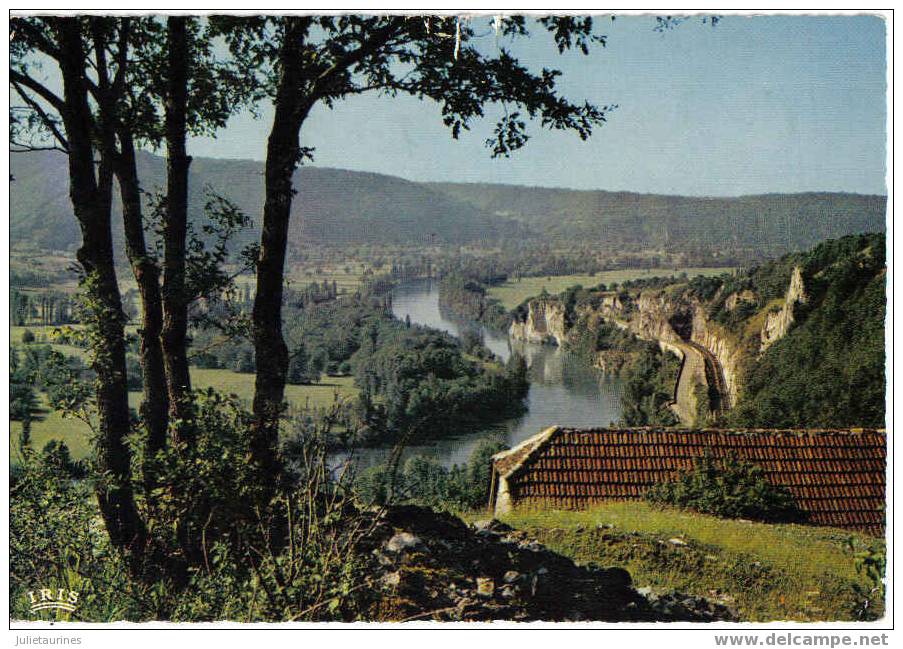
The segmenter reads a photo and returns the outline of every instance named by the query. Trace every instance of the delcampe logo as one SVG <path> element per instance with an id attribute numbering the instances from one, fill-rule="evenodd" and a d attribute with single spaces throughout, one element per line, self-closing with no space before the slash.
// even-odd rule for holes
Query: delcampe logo
<path id="1" fill-rule="evenodd" d="M 30 602 L 30 612 L 35 613 L 46 610 L 60 610 L 72 613 L 76 610 L 79 596 L 79 592 L 61 588 L 57 589 L 40 589 L 36 591 L 28 591 L 27 595 Z"/>

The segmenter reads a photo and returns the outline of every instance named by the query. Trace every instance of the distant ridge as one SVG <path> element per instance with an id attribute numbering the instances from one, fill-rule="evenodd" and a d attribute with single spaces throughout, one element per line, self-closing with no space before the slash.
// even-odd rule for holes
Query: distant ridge
<path id="1" fill-rule="evenodd" d="M 733 197 L 695 197 L 649 194 L 622 191 L 580 190 L 472 183 L 428 183 L 435 189 L 490 213 L 516 219 L 531 229 L 543 232 L 546 238 L 556 240 L 596 241 L 617 246 L 708 246 L 763 247 L 776 254 L 805 249 L 821 241 L 856 233 L 885 231 L 886 196 L 833 192 L 774 193 Z"/>
<path id="2" fill-rule="evenodd" d="M 578 190 L 481 183 L 419 183 L 384 174 L 305 166 L 296 172 L 290 247 L 296 253 L 311 245 L 420 244 L 472 245 L 533 240 L 561 245 L 592 244 L 601 247 L 743 247 L 776 253 L 804 249 L 820 241 L 853 233 L 885 231 L 885 196 L 821 192 L 752 195 L 732 198 L 674 196 L 615 191 Z M 12 247 L 73 251 L 81 240 L 69 201 L 65 156 L 57 151 L 11 155 L 10 230 Z M 191 209 L 195 218 L 201 213 L 204 200 L 203 188 L 209 186 L 231 199 L 259 224 L 263 197 L 263 162 L 249 160 L 195 158 L 191 166 Z M 145 192 L 165 185 L 163 158 L 149 153 L 139 154 L 139 172 Z M 114 232 L 121 240 L 121 221 L 114 219 Z M 257 239 L 257 229 L 244 234 L 246 241 Z"/>

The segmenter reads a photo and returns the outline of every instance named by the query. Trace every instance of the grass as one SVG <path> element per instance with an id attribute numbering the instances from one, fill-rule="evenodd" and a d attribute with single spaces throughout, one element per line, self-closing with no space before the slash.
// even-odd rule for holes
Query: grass
<path id="1" fill-rule="evenodd" d="M 341 398 L 353 397 L 358 393 L 353 383 L 353 377 L 324 377 L 320 382 L 310 385 L 286 385 L 285 399 L 296 407 L 315 408 L 323 408 L 332 404 L 337 394 Z M 242 374 L 222 369 L 205 369 L 191 368 L 193 387 L 202 388 L 212 387 L 222 392 L 235 395 L 242 399 L 249 401 L 253 398 L 255 374 Z"/>
<path id="2" fill-rule="evenodd" d="M 538 295 L 545 289 L 551 295 L 557 294 L 572 286 L 579 285 L 588 288 L 597 286 L 601 283 L 610 284 L 634 279 L 678 275 L 685 272 L 690 277 L 699 275 L 714 276 L 731 271 L 731 267 L 705 268 L 671 268 L 618 270 L 601 272 L 594 275 L 569 275 L 544 277 L 525 277 L 514 280 L 510 279 L 501 285 L 490 288 L 489 295 L 500 300 L 506 309 L 513 309 L 528 298 Z"/>
<path id="3" fill-rule="evenodd" d="M 89 455 L 91 448 L 91 429 L 85 422 L 75 419 L 64 419 L 60 413 L 50 409 L 43 394 L 38 393 L 41 408 L 37 419 L 33 420 L 31 432 L 31 446 L 40 451 L 50 440 L 57 439 L 66 442 L 74 459 L 81 459 Z M 353 377 L 324 377 L 320 382 L 310 385 L 286 385 L 286 401 L 298 408 L 325 408 L 333 403 L 336 395 L 343 399 L 357 395 L 357 390 L 353 384 Z M 253 396 L 255 375 L 251 374 L 240 374 L 228 370 L 191 368 L 193 387 L 202 389 L 211 387 L 228 394 L 234 394 L 249 403 Z M 18 454 L 18 441 L 22 426 L 21 422 L 10 422 L 10 462 L 15 463 Z M 129 392 L 129 403 L 132 408 L 138 408 L 143 398 L 142 392 Z M 54 344 L 53 348 L 63 352 L 66 346 Z"/>
<path id="4" fill-rule="evenodd" d="M 608 503 L 583 511 L 519 511 L 502 517 L 505 522 L 580 563 L 622 566 L 630 572 L 637 587 L 679 591 L 720 600 L 737 610 L 744 621 L 796 620 L 800 621 L 853 620 L 861 603 L 854 586 L 864 584 L 847 543 L 851 537 L 857 547 L 883 548 L 883 540 L 835 529 L 798 525 L 773 525 L 715 518 L 671 509 L 662 509 L 637 501 Z"/>
<path id="5" fill-rule="evenodd" d="M 77 460 L 87 457 L 92 449 L 92 430 L 85 422 L 78 419 L 64 418 L 60 412 L 50 409 L 44 394 L 38 393 L 40 409 L 31 425 L 31 447 L 39 451 L 51 440 L 60 440 L 66 443 L 73 458 Z M 10 421 L 10 464 L 18 463 L 19 452 L 18 443 L 22 428 L 22 423 L 18 421 Z M 141 401 L 142 396 L 141 392 L 129 392 L 129 403 L 131 407 L 137 408 Z"/>

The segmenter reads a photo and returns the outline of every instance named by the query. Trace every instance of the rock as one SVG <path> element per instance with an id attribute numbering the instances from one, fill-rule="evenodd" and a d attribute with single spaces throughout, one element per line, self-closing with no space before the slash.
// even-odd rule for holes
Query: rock
<path id="1" fill-rule="evenodd" d="M 500 594 L 504 598 L 508 599 L 513 598 L 516 594 L 515 589 L 510 586 L 507 586 L 502 589 Z"/>
<path id="2" fill-rule="evenodd" d="M 619 567 L 612 567 L 599 570 L 598 573 L 609 581 L 612 585 L 625 586 L 632 586 L 632 577 L 628 571 Z"/>
<path id="3" fill-rule="evenodd" d="M 679 538 L 675 538 L 668 539 L 668 543 L 669 543 L 676 546 L 688 546 L 687 542 Z"/>
<path id="4" fill-rule="evenodd" d="M 386 545 L 386 550 L 396 553 L 402 552 L 411 549 L 423 547 L 420 538 L 408 532 L 399 532 L 390 538 Z"/>
<path id="5" fill-rule="evenodd" d="M 503 575 L 503 580 L 506 584 L 510 584 L 516 582 L 520 577 L 520 573 L 513 570 L 509 570 Z"/>
<path id="6" fill-rule="evenodd" d="M 495 584 L 493 579 L 489 577 L 479 577 L 476 579 L 477 587 L 477 594 L 484 597 L 492 597 L 495 590 Z"/>

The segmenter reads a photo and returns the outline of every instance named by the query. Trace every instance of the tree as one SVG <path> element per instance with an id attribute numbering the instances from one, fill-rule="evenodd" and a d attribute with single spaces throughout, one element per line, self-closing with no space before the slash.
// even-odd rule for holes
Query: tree
<path id="1" fill-rule="evenodd" d="M 150 459 L 165 445 L 169 409 L 180 418 L 188 389 L 185 332 L 190 295 L 185 288 L 187 164 L 184 144 L 186 132 L 219 127 L 240 104 L 231 73 L 212 58 L 208 40 L 195 19 L 170 18 L 165 42 L 160 38 L 161 23 L 158 18 L 79 16 L 16 18 L 11 35 L 10 80 L 13 92 L 25 105 L 11 107 L 12 151 L 59 150 L 68 156 L 71 200 L 82 231 L 83 244 L 78 253 L 97 382 L 97 407 L 100 427 L 99 468 L 105 479 L 98 482 L 97 494 L 111 539 L 140 562 L 146 534 L 135 504 L 130 481 L 130 454 L 124 440 L 131 426 L 127 399 L 123 308 L 116 277 L 111 230 L 112 180 L 117 176 L 122 200 L 126 250 L 142 300 L 141 360 L 145 393 L 141 417 L 147 431 L 145 457 Z M 169 261 L 162 298 L 159 265 L 146 246 L 135 151 L 138 144 L 158 145 L 165 136 L 169 151 L 168 191 L 174 197 L 163 225 L 164 262 Z M 56 93 L 34 74 L 49 60 L 58 67 L 64 92 Z M 158 118 L 159 104 L 166 104 L 165 128 Z M 144 479 L 150 493 L 153 482 L 147 462 Z"/>
<path id="2" fill-rule="evenodd" d="M 443 121 L 455 139 L 492 104 L 507 105 L 487 143 L 494 156 L 506 156 L 526 143 L 528 118 L 537 118 L 545 128 L 574 131 L 584 140 L 605 120 L 606 108 L 568 102 L 556 90 L 557 70 L 544 69 L 534 74 L 501 46 L 490 55 L 480 51 L 473 26 L 457 17 L 372 16 L 219 17 L 212 19 L 216 30 L 225 37 L 236 59 L 259 61 L 264 64 L 256 80 L 267 90 L 275 106 L 265 162 L 265 199 L 252 328 L 258 368 L 255 385 L 252 462 L 269 474 L 279 471 L 277 450 L 279 418 L 282 411 L 289 355 L 282 333 L 282 301 L 289 218 L 293 196 L 292 177 L 298 164 L 313 153 L 300 142 L 300 130 L 315 104 L 331 107 L 348 97 L 375 90 L 389 97 L 402 93 L 439 102 Z M 591 45 L 604 42 L 604 37 L 594 34 L 592 18 L 546 17 L 536 20 L 539 27 L 550 33 L 560 52 L 575 48 L 587 54 Z M 525 17 L 515 16 L 494 22 L 497 34 L 512 37 L 529 36 Z"/>

